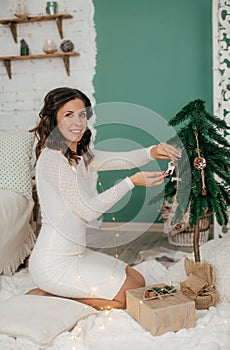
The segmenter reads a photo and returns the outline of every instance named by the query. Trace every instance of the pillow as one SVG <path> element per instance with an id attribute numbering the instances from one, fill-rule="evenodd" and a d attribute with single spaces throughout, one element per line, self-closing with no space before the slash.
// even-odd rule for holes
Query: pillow
<path id="1" fill-rule="evenodd" d="M 30 224 L 30 218 L 34 203 L 32 199 L 28 200 L 22 195 L 13 191 L 5 190 L 0 189 L 0 221 L 1 225 L 0 230 L 0 274 L 2 273 L 8 275 L 14 274 L 18 267 L 22 262 L 30 253 L 35 243 L 36 237 Z"/>
<path id="2" fill-rule="evenodd" d="M 6 190 L 10 190 L 14 191 L 23 195 L 28 199 L 32 198 L 31 168 L 32 149 L 34 141 L 34 134 L 26 130 L 9 130 L 5 131 L 0 131 L 0 188 Z"/>
<path id="3" fill-rule="evenodd" d="M 200 251 L 201 261 L 206 261 L 211 264 L 214 268 L 215 275 L 216 279 L 215 285 L 219 296 L 219 300 L 223 302 L 230 302 L 230 245 L 230 235 L 229 233 L 220 238 L 213 239 L 204 244 L 200 247 Z M 187 278 L 184 267 L 184 258 L 170 268 L 169 268 L 165 276 L 165 281 L 181 281 Z M 191 259 L 195 259 L 194 258 L 193 254 L 186 255 Z"/>
<path id="4" fill-rule="evenodd" d="M 50 345 L 53 339 L 62 332 L 72 329 L 76 325 L 78 321 L 92 314 L 99 313 L 96 309 L 73 300 L 62 298 L 48 296 L 26 295 L 20 295 L 0 302 L 0 333 L 8 336 L 26 338 L 40 345 Z"/>

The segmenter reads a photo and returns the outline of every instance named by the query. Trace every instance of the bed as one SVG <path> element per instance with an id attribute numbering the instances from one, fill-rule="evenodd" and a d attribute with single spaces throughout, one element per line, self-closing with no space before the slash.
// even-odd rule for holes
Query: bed
<path id="1" fill-rule="evenodd" d="M 223 238 L 212 239 L 201 247 L 201 257 L 214 266 L 216 274 L 216 285 L 219 295 L 219 301 L 215 307 L 211 307 L 207 310 L 196 310 L 196 322 L 194 328 L 182 329 L 177 332 L 168 332 L 160 336 L 153 336 L 129 316 L 126 310 L 96 311 L 90 310 L 84 314 L 77 309 L 73 312 L 74 306 L 67 303 L 77 303 L 73 301 L 64 300 L 64 305 L 57 305 L 55 311 L 50 304 L 49 313 L 36 313 L 22 305 L 24 312 L 19 313 L 16 306 L 12 306 L 11 325 L 7 316 L 2 315 L 2 309 L 0 305 L 0 349 L 35 350 L 45 349 L 50 350 L 85 350 L 90 349 L 97 350 L 135 350 L 140 349 L 147 350 L 151 349 L 156 350 L 160 348 L 167 350 L 181 349 L 192 350 L 201 350 L 205 348 L 209 350 L 228 350 L 230 342 L 230 266 L 229 262 L 230 250 L 230 234 L 226 234 Z M 184 264 L 183 258 L 173 265 L 167 268 L 154 257 L 149 254 L 147 259 L 133 266 L 144 275 L 147 285 L 160 282 L 180 281 L 185 279 Z M 1 276 L 0 304 L 6 301 L 16 300 L 17 297 L 21 298 L 26 291 L 34 287 L 27 268 L 23 268 L 12 276 Z M 71 309 L 67 315 L 67 306 L 71 306 Z M 192 258 L 192 253 L 188 253 L 188 257 Z"/>
<path id="2" fill-rule="evenodd" d="M 31 162 L 34 139 L 34 135 L 26 130 L 1 130 L 0 133 L 0 274 L 10 275 L 14 274 L 18 267 L 30 253 L 35 243 L 35 236 L 33 228 L 33 209 L 34 203 L 32 193 L 32 166 Z"/>

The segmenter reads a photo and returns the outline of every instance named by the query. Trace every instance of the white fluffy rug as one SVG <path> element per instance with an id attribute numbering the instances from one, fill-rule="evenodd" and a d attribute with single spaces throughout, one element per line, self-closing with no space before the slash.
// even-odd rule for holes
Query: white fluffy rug
<path id="1" fill-rule="evenodd" d="M 201 257 L 214 265 L 216 272 L 216 286 L 220 295 L 220 299 L 216 307 L 212 307 L 208 310 L 196 311 L 196 323 L 195 328 L 187 329 L 182 329 L 176 333 L 169 332 L 155 338 L 130 317 L 125 310 L 116 310 L 99 312 L 97 315 L 91 315 L 84 319 L 79 321 L 71 332 L 64 332 L 55 338 L 51 346 L 44 347 L 37 345 L 26 339 L 20 338 L 15 339 L 5 335 L 0 335 L 0 350 L 7 350 L 13 349 L 18 350 L 38 350 L 42 349 L 53 350 L 86 350 L 90 349 L 95 350 L 137 350 L 141 349 L 146 350 L 158 350 L 161 348 L 165 350 L 179 350 L 181 349 L 192 350 L 229 350 L 230 346 L 230 290 L 229 292 L 230 266 L 229 260 L 230 254 L 230 234 L 225 237 L 214 241 L 210 241 L 201 247 Z M 180 281 L 186 277 L 183 266 L 183 259 L 172 267 L 168 269 L 154 259 L 140 263 L 135 268 L 144 274 L 147 284 L 151 284 L 159 282 Z M 27 268 L 17 273 L 11 277 L 1 276 L 0 300 L 8 299 L 9 297 L 22 294 L 33 287 Z"/>

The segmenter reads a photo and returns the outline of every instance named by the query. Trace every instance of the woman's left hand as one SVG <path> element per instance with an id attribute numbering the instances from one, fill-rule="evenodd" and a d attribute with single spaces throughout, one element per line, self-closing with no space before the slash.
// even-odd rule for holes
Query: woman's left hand
<path id="1" fill-rule="evenodd" d="M 176 160 L 180 158 L 182 154 L 180 150 L 177 148 L 176 147 L 164 142 L 162 142 L 157 145 L 152 147 L 150 151 L 151 157 L 155 159 L 167 159 Z"/>

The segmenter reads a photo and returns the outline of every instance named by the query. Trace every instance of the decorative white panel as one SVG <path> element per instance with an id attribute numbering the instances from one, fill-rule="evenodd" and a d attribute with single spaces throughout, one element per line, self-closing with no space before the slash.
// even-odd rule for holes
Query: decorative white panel
<path id="1" fill-rule="evenodd" d="M 230 1 L 224 0 L 213 0 L 213 106 L 214 114 L 219 117 L 223 119 L 230 125 Z M 228 227 L 220 227 L 215 220 L 214 227 L 214 237 L 219 237 L 217 236 L 222 235 L 230 230 L 230 221 Z M 229 141 L 230 141 L 230 137 L 228 136 Z"/>

